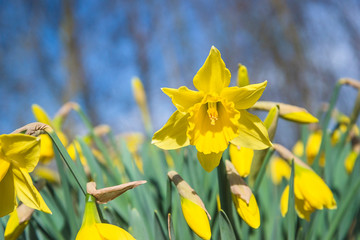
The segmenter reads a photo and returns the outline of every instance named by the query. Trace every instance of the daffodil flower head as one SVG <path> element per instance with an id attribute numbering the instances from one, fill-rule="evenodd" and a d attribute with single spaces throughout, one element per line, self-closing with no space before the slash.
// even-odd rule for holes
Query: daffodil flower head
<path id="1" fill-rule="evenodd" d="M 117 239 L 126 240 L 134 240 L 135 238 L 131 236 L 128 232 L 121 228 L 114 225 L 109 224 L 105 223 L 101 223 L 101 221 L 97 210 L 95 197 L 87 193 L 86 199 L 84 215 L 82 225 L 76 237 L 76 240 L 86 240 L 90 239 L 95 240 L 119 240 Z"/>
<path id="2" fill-rule="evenodd" d="M 17 205 L 17 198 L 26 205 L 31 208 L 39 210 L 47 213 L 51 213 L 50 209 L 49 209 L 38 191 L 33 184 L 32 180 L 29 173 L 33 171 L 39 160 L 40 150 L 39 138 L 23 134 L 11 134 L 7 135 L 0 135 L 0 192 L 3 193 L 0 199 L 0 217 L 3 217 L 13 211 Z"/>
<path id="3" fill-rule="evenodd" d="M 200 238 L 205 239 L 211 239 L 211 231 L 209 222 L 208 218 L 211 219 L 211 218 L 204 205 L 202 201 L 195 191 L 195 190 L 190 187 L 181 177 L 178 173 L 174 171 L 170 171 L 168 174 L 169 179 L 176 185 L 178 192 L 180 196 L 182 212 L 186 221 L 189 226 Z"/>
<path id="4" fill-rule="evenodd" d="M 304 163 L 296 161 L 295 166 L 294 187 L 295 199 L 295 209 L 299 217 L 305 219 L 309 221 L 311 213 L 317 209 L 322 210 L 323 208 L 334 209 L 338 206 L 337 205 L 332 193 L 328 186 L 325 183 L 313 170 Z M 281 200 L 281 212 L 284 217 L 287 211 L 289 191 L 288 186 L 284 191 Z"/>
<path id="5" fill-rule="evenodd" d="M 336 202 L 330 189 L 322 179 L 305 163 L 295 156 L 287 149 L 281 145 L 277 144 L 272 145 L 280 155 L 289 162 L 293 159 L 295 164 L 294 169 L 295 170 L 294 177 L 294 185 L 295 205 L 295 209 L 299 217 L 308 220 L 310 219 L 310 214 L 317 209 L 320 210 L 324 208 L 335 209 L 337 206 Z M 285 216 L 288 208 L 289 190 L 288 188 L 285 188 L 281 198 L 280 207 L 282 215 Z"/>
<path id="6" fill-rule="evenodd" d="M 178 89 L 162 88 L 163 92 L 169 96 L 177 109 L 163 127 L 153 135 L 152 143 L 163 149 L 175 149 L 189 145 L 193 145 L 197 148 L 199 162 L 206 171 L 210 172 L 218 165 L 223 152 L 228 147 L 229 141 L 238 146 L 254 149 L 264 149 L 271 146 L 267 131 L 261 120 L 256 116 L 245 111 L 256 103 L 262 94 L 267 84 L 267 81 L 257 84 L 253 84 L 242 87 L 229 87 L 231 75 L 222 59 L 219 51 L 213 46 L 204 64 L 197 73 L 193 80 L 194 86 L 198 91 L 191 90 L 184 86 Z"/>

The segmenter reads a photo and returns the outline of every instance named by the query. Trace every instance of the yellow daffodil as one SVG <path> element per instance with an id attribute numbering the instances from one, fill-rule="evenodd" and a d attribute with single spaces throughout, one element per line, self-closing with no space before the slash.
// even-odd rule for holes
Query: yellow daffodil
<path id="1" fill-rule="evenodd" d="M 66 137 L 60 129 L 58 129 L 54 128 L 54 125 L 52 121 L 48 116 L 46 112 L 38 105 L 37 104 L 33 104 L 32 106 L 32 110 L 35 117 L 38 122 L 44 123 L 48 125 L 54 129 L 61 142 L 62 142 L 64 146 L 67 146 L 68 142 Z M 53 144 L 51 139 L 47 134 L 44 134 L 40 135 L 41 140 L 40 161 L 40 162 L 44 163 L 48 163 L 50 161 L 54 158 Z"/>
<path id="2" fill-rule="evenodd" d="M 299 140 L 299 141 L 296 142 L 292 149 L 292 151 L 296 156 L 301 157 L 303 156 L 304 152 L 304 146 L 303 142 Z"/>
<path id="3" fill-rule="evenodd" d="M 320 129 L 310 134 L 310 135 L 307 142 L 306 147 L 307 162 L 311 165 L 313 164 L 314 160 L 319 152 L 322 139 L 322 132 Z M 323 167 L 325 166 L 325 154 L 323 151 L 320 156 L 319 165 Z"/>
<path id="4" fill-rule="evenodd" d="M 150 116 L 147 104 L 146 96 L 143 84 L 139 78 L 136 77 L 132 79 L 132 87 L 133 93 L 135 100 L 138 105 L 140 109 L 142 118 L 145 128 L 148 133 L 151 133 L 152 131 L 152 125 Z"/>
<path id="5" fill-rule="evenodd" d="M 142 174 L 143 173 L 144 173 L 143 165 L 143 161 L 141 155 L 139 154 L 141 145 L 142 145 L 145 139 L 145 136 L 141 133 L 128 133 L 130 134 L 125 134 L 124 136 L 126 143 L 127 147 L 133 158 L 136 166 Z"/>
<path id="6" fill-rule="evenodd" d="M 347 130 L 349 126 L 350 122 L 350 118 L 347 116 L 337 111 L 333 111 L 335 112 L 335 118 L 337 122 L 337 125 L 331 135 L 331 144 L 334 145 L 338 143 L 341 137 Z M 347 139 L 347 141 L 351 139 L 351 138 L 355 136 L 359 136 L 359 129 L 356 124 L 352 128 Z"/>
<path id="7" fill-rule="evenodd" d="M 204 205 L 202 201 L 195 191 L 195 190 L 190 187 L 181 177 L 178 173 L 174 171 L 170 171 L 168 174 L 169 179 L 174 182 L 180 196 L 182 211 L 185 219 L 190 228 L 202 239 L 211 239 L 211 231 L 209 222 L 208 218 L 211 219 L 211 218 Z"/>
<path id="8" fill-rule="evenodd" d="M 40 154 L 40 148 L 39 139 L 35 137 L 23 134 L 15 134 L 5 135 L 0 135 L 0 191 L 2 195 L 0 199 L 0 217 L 3 217 L 13 211 L 17 205 L 16 197 L 22 202 L 29 207 L 35 209 L 48 213 L 52 213 L 49 209 L 38 191 L 34 186 L 31 178 L 28 172 L 32 172 L 38 163 Z"/>
<path id="9" fill-rule="evenodd" d="M 296 106 L 282 103 L 278 102 L 260 101 L 255 103 L 252 107 L 252 109 L 259 110 L 263 110 L 268 111 L 272 108 L 277 105 L 279 106 L 279 116 L 289 121 L 291 121 L 304 124 L 305 123 L 314 123 L 318 122 L 318 119 L 310 114 L 306 109 Z"/>
<path id="10" fill-rule="evenodd" d="M 324 208 L 332 209 L 336 209 L 337 205 L 332 193 L 328 186 L 325 183 L 314 171 L 306 167 L 295 164 L 294 188 L 295 198 L 295 209 L 299 217 L 305 219 L 309 222 L 311 213 L 317 209 L 321 210 Z M 281 198 L 281 212 L 283 216 L 285 216 L 288 208 L 289 186 L 287 186 L 284 191 Z"/>
<path id="11" fill-rule="evenodd" d="M 284 177 L 287 181 L 290 177 L 291 169 L 288 163 L 282 159 L 278 157 L 274 157 L 271 159 L 270 166 L 272 182 L 276 185 L 279 185 Z"/>
<path id="12" fill-rule="evenodd" d="M 31 217 L 34 211 L 34 209 L 30 208 L 23 204 L 21 204 L 11 213 L 8 221 L 6 227 L 4 235 L 5 239 L 6 240 L 16 240 L 21 235 L 28 224 Z"/>
<path id="13" fill-rule="evenodd" d="M 352 150 L 351 151 L 346 158 L 344 164 L 345 164 L 345 168 L 348 174 L 351 174 L 353 170 L 357 158 L 358 158 L 360 151 L 360 138 L 356 137 L 353 137 L 351 142 L 352 146 Z"/>
<path id="14" fill-rule="evenodd" d="M 291 161 L 291 159 L 294 159 L 295 166 L 294 183 L 295 209 L 299 217 L 310 221 L 310 214 L 317 209 L 320 210 L 324 208 L 333 209 L 337 208 L 336 202 L 331 191 L 324 181 L 306 164 L 299 159 L 295 156 L 288 150 L 282 146 L 278 144 L 274 144 L 275 149 L 279 152 L 281 156 L 285 158 L 287 161 Z M 285 216 L 287 212 L 288 206 L 289 190 L 287 186 L 284 191 L 282 195 L 281 200 L 280 207 L 282 215 Z M 290 175 L 290 167 L 289 169 L 288 176 Z"/>
<path id="15" fill-rule="evenodd" d="M 95 240 L 105 240 L 103 239 L 112 240 L 119 240 L 117 239 L 126 240 L 134 240 L 135 238 L 131 236 L 128 232 L 121 228 L 117 226 L 105 223 L 101 223 L 99 215 L 96 207 L 95 198 L 91 195 L 87 193 L 86 198 L 85 208 L 82 225 L 76 237 L 76 240 L 86 240 L 90 239 Z"/>
<path id="16" fill-rule="evenodd" d="M 346 158 L 344 163 L 346 171 L 349 174 L 351 174 L 353 170 L 356 160 L 359 154 L 359 152 L 355 151 L 351 151 L 347 157 Z"/>
<path id="17" fill-rule="evenodd" d="M 163 149 L 177 149 L 191 144 L 195 146 L 198 152 L 198 159 L 204 169 L 209 172 L 218 166 L 222 154 L 230 142 L 238 146 L 254 149 L 264 149 L 271 146 L 267 131 L 262 122 L 258 117 L 247 112 L 246 109 L 250 108 L 261 96 L 266 86 L 267 82 L 257 84 L 253 84 L 242 87 L 229 87 L 231 75 L 225 64 L 221 58 L 220 52 L 214 47 L 212 47 L 208 57 L 203 65 L 194 77 L 193 82 L 195 87 L 198 91 L 191 90 L 184 86 L 178 89 L 162 88 L 163 92 L 169 96 L 177 109 L 170 118 L 163 128 L 156 132 L 153 137 L 152 143 Z"/>
<path id="18" fill-rule="evenodd" d="M 251 227 L 257 229 L 260 225 L 260 214 L 256 199 L 250 188 L 247 185 L 236 170 L 234 166 L 230 161 L 226 160 L 226 167 L 227 177 L 229 181 L 230 186 L 233 200 L 236 210 L 241 218 Z"/>
<path id="19" fill-rule="evenodd" d="M 230 144 L 229 151 L 231 161 L 235 167 L 237 171 L 241 177 L 246 177 L 249 175 L 253 158 L 254 154 L 254 153 L 253 149 L 251 149 L 243 147 L 239 147 L 233 144 Z"/>
<path id="20" fill-rule="evenodd" d="M 248 75 L 248 72 L 246 66 L 239 64 L 238 67 L 238 71 L 237 84 L 239 87 L 243 87 L 249 85 L 250 83 Z"/>

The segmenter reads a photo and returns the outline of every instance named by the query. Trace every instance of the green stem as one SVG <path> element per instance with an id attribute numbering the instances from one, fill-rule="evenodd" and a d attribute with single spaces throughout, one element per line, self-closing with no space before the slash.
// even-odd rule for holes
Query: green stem
<path id="1" fill-rule="evenodd" d="M 348 209 L 348 207 L 355 198 L 355 196 L 358 192 L 360 189 L 360 179 L 358 179 L 356 183 L 352 185 L 344 199 L 340 203 L 339 209 L 337 211 L 332 221 L 328 232 L 324 239 L 332 239 L 332 237 L 335 232 L 338 228 L 341 220 Z"/>
<path id="2" fill-rule="evenodd" d="M 223 159 L 221 159 L 220 162 L 219 166 L 217 168 L 218 179 L 219 189 L 219 193 L 221 205 L 221 209 L 224 210 L 230 221 L 233 225 L 232 205 L 232 199 L 230 189 L 230 185 L 227 178 L 226 171 L 225 163 Z"/>
<path id="3" fill-rule="evenodd" d="M 329 108 L 326 113 L 326 114 L 322 123 L 322 130 L 324 136 L 326 132 L 330 121 L 332 112 L 334 108 L 339 95 L 340 89 L 342 85 L 340 82 L 338 82 L 335 87 L 329 104 Z M 319 162 L 321 154 L 325 146 L 325 139 L 323 136 L 321 143 L 318 154 L 317 155 L 314 161 L 313 168 L 317 173 L 319 169 Z"/>
<path id="4" fill-rule="evenodd" d="M 263 177 L 265 174 L 266 168 L 272 155 L 274 152 L 274 148 L 269 148 L 267 151 L 265 158 L 260 169 L 255 181 L 253 192 L 254 191 L 256 194 L 258 190 L 262 181 Z"/>
<path id="5" fill-rule="evenodd" d="M 80 177 L 81 175 L 78 171 L 76 166 L 75 164 L 69 155 L 67 151 L 54 131 L 47 131 L 47 133 L 51 138 L 54 144 L 65 163 L 69 169 L 71 173 L 75 179 L 80 188 L 84 195 L 86 195 L 86 192 L 84 187 L 86 183 L 86 179 L 79 179 L 78 176 Z"/>

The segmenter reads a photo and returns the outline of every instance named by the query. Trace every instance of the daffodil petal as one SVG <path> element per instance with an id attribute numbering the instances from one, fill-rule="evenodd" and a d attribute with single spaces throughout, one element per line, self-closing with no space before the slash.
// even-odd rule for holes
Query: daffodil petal
<path id="1" fill-rule="evenodd" d="M 26 170 L 27 169 L 14 167 L 12 169 L 14 176 L 14 183 L 16 191 L 17 196 L 19 199 L 21 201 L 26 205 L 31 208 L 36 209 L 42 211 L 46 213 L 51 213 L 50 209 L 49 209 L 38 191 L 33 184 L 33 183 L 30 176 Z"/>
<path id="2" fill-rule="evenodd" d="M 0 191 L 2 196 L 0 198 L 0 217 L 2 217 L 12 212 L 15 208 L 17 204 L 15 195 L 14 182 L 13 175 L 12 171 L 10 167 L 6 174 L 0 182 Z"/>
<path id="3" fill-rule="evenodd" d="M 32 110 L 36 120 L 39 122 L 44 123 L 50 126 L 52 126 L 51 121 L 47 114 L 39 105 L 35 104 L 32 105 Z"/>
<path id="4" fill-rule="evenodd" d="M 319 152 L 322 139 L 322 132 L 321 130 L 317 130 L 309 136 L 306 146 L 306 148 L 307 160 L 310 165 L 314 163 L 313 162 L 318 153 Z"/>
<path id="5" fill-rule="evenodd" d="M 128 232 L 121 228 L 114 225 L 103 223 L 96 223 L 95 225 L 102 238 L 102 239 L 109 240 L 117 239 L 126 240 L 135 240 L 135 238 L 131 236 Z"/>
<path id="6" fill-rule="evenodd" d="M 37 138 L 29 135 L 21 134 L 7 134 L 9 135 L 3 134 L 5 135 L 0 135 L 0 139 L 2 150 L 5 154 L 6 158 L 13 164 L 19 167 L 26 168 L 28 172 L 33 171 L 39 160 L 40 152 L 40 146 L 39 142 Z"/>
<path id="7" fill-rule="evenodd" d="M 226 88 L 221 92 L 221 96 L 225 98 L 229 101 L 235 103 L 235 107 L 237 110 L 242 109 L 247 109 L 251 107 L 258 101 L 266 87 L 268 81 L 264 81 L 264 82 L 256 84 L 252 84 L 242 87 L 232 87 Z"/>
<path id="8" fill-rule="evenodd" d="M 264 125 L 260 119 L 256 116 L 247 112 L 246 110 L 240 110 L 239 128 L 240 130 L 239 136 L 230 141 L 232 144 L 239 146 L 249 148 L 256 150 L 264 149 L 272 146 L 268 136 L 268 133 Z"/>
<path id="9" fill-rule="evenodd" d="M 86 240 L 90 239 L 93 240 L 103 240 L 103 239 L 98 230 L 95 226 L 95 224 L 92 225 L 82 226 L 78 233 L 76 237 L 76 240 Z"/>
<path id="10" fill-rule="evenodd" d="M 208 172 L 210 172 L 218 166 L 220 162 L 221 157 L 223 152 L 206 154 L 199 152 L 197 152 L 197 157 L 202 167 Z"/>
<path id="11" fill-rule="evenodd" d="M 337 206 L 336 202 L 330 189 L 320 177 L 313 171 L 309 169 L 300 166 L 296 164 L 295 167 L 295 171 L 296 179 L 295 177 L 296 186 L 305 198 L 313 208 L 319 209 L 323 209 L 323 207 L 330 209 L 335 209 Z"/>
<path id="12" fill-rule="evenodd" d="M 254 153 L 253 149 L 251 149 L 243 147 L 239 147 L 233 144 L 230 144 L 229 151 L 231 161 L 233 164 L 236 170 L 239 174 L 241 177 L 245 177 L 249 175 L 253 158 L 254 154 Z"/>
<path id="13" fill-rule="evenodd" d="M 8 171 L 8 170 L 10 166 L 10 162 L 0 158 L 0 181 L 2 181 L 2 180 L 5 176 Z M 1 148 L 0 150 L 1 152 Z"/>
<path id="14" fill-rule="evenodd" d="M 206 93 L 210 93 L 216 95 L 220 95 L 221 91 L 230 84 L 231 75 L 230 71 L 226 68 L 225 64 L 221 57 L 219 50 L 212 46 L 209 54 L 203 66 L 202 66 L 194 77 L 193 81 L 194 85 L 198 90 Z"/>
<path id="15" fill-rule="evenodd" d="M 179 111 L 175 111 L 166 124 L 158 131 L 154 135 L 152 139 L 152 143 L 158 147 L 167 150 L 180 148 L 189 145 L 190 143 L 186 133 L 187 133 L 188 124 L 187 119 L 189 115 L 182 113 Z"/>
<path id="16" fill-rule="evenodd" d="M 5 239 L 6 240 L 16 240 L 23 232 L 25 228 L 28 224 L 29 220 L 27 219 L 22 219 L 22 222 L 20 222 L 19 215 L 22 211 L 15 208 L 15 209 L 10 215 L 10 217 L 7 223 L 4 235 Z M 20 218 L 23 217 L 22 215 Z"/>
<path id="17" fill-rule="evenodd" d="M 183 86 L 178 89 L 166 88 L 162 88 L 162 91 L 171 98 L 173 103 L 177 108 L 178 110 L 182 112 L 186 112 L 197 103 L 201 102 L 204 96 L 205 95 L 201 92 L 191 90 L 184 86 Z"/>
<path id="18" fill-rule="evenodd" d="M 206 213 L 203 209 L 203 208 L 191 201 L 191 200 L 181 197 L 181 205 L 183 214 L 186 221 L 189 226 L 197 235 L 203 239 L 210 239 L 211 237 L 211 231 L 209 221 Z"/>
<path id="19" fill-rule="evenodd" d="M 346 170 L 348 174 L 351 174 L 357 158 L 358 157 L 358 153 L 355 151 L 351 151 L 347 157 L 346 158 L 344 163 L 345 167 Z M 1 170 L 1 166 L 0 168 Z"/>
<path id="20" fill-rule="evenodd" d="M 295 198 L 295 209 L 297 213 L 297 214 L 300 218 L 305 219 L 308 221 L 310 221 L 310 217 L 311 213 L 315 211 L 314 207 L 309 210 L 307 210 L 305 206 L 306 206 L 306 200 L 302 200 L 297 198 Z"/>
<path id="21" fill-rule="evenodd" d="M 318 119 L 309 113 L 307 112 L 302 111 L 300 112 L 293 112 L 280 115 L 283 118 L 290 121 L 301 123 L 317 123 L 318 121 Z"/>
<path id="22" fill-rule="evenodd" d="M 288 163 L 284 160 L 278 157 L 276 157 L 272 159 L 270 163 L 271 175 L 272 180 L 275 185 L 277 185 L 281 183 L 282 178 L 290 179 L 291 169 Z"/>
<path id="23" fill-rule="evenodd" d="M 280 210 L 283 217 L 285 217 L 287 213 L 288 209 L 289 192 L 289 185 L 287 185 L 282 194 L 280 202 Z"/>
<path id="24" fill-rule="evenodd" d="M 46 134 L 41 134 L 40 137 L 41 141 L 40 142 L 40 162 L 47 164 L 54 156 L 53 144 L 51 138 Z"/>
<path id="25" fill-rule="evenodd" d="M 241 218 L 251 227 L 255 229 L 257 229 L 260 225 L 260 214 L 256 199 L 255 198 L 254 194 L 252 194 L 250 198 L 250 201 L 248 205 L 242 198 L 241 198 L 235 195 L 232 195 L 233 201 L 235 205 L 237 211 Z"/>
<path id="26" fill-rule="evenodd" d="M 190 144 L 195 145 L 197 150 L 205 154 L 216 153 L 224 151 L 227 147 L 230 141 L 235 138 L 238 134 L 238 125 L 239 113 L 234 108 L 232 103 L 227 103 L 226 101 L 216 102 L 219 117 L 213 126 L 207 112 L 207 104 L 200 104 L 196 105 L 190 114 L 189 120 L 189 129 L 188 134 L 190 138 Z"/>

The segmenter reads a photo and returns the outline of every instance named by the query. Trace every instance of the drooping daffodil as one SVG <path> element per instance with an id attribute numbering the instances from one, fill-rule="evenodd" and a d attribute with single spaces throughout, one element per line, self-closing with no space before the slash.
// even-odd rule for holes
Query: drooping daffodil
<path id="1" fill-rule="evenodd" d="M 255 197 L 251 190 L 244 181 L 239 174 L 235 168 L 235 167 L 230 161 L 226 160 L 225 165 L 226 163 L 226 169 L 228 181 L 229 181 L 232 198 L 237 212 L 242 219 L 251 227 L 257 229 L 260 225 L 260 213 L 258 205 Z"/>
<path id="2" fill-rule="evenodd" d="M 96 203 L 100 204 L 104 204 L 118 197 L 128 190 L 132 189 L 147 182 L 143 180 L 144 181 L 138 181 L 130 182 L 119 185 L 104 188 L 100 189 L 96 189 L 96 182 L 91 182 L 87 183 L 87 193 L 85 199 L 85 208 L 84 212 L 82 225 L 76 237 L 76 240 L 86 240 L 90 239 L 95 240 L 135 240 L 135 238 L 129 233 L 123 229 L 115 225 L 110 224 L 101 222 L 97 208 Z"/>
<path id="3" fill-rule="evenodd" d="M 182 211 L 185 219 L 190 228 L 202 239 L 211 239 L 211 231 L 209 221 L 211 219 L 210 215 L 207 211 L 201 199 L 194 190 L 190 186 L 178 173 L 174 171 L 170 171 L 168 174 L 169 179 L 174 183 L 178 191 L 180 198 Z"/>
<path id="4" fill-rule="evenodd" d="M 35 209 L 48 213 L 52 213 L 51 212 L 38 191 L 33 184 L 32 180 L 29 173 L 33 171 L 39 160 L 40 152 L 40 139 L 33 136 L 22 134 L 5 134 L 0 136 L 0 190 L 1 194 L 0 203 L 0 217 L 2 217 L 14 211 L 14 210 L 17 205 L 16 197 L 24 204 L 29 207 Z"/>
<path id="5" fill-rule="evenodd" d="M 131 236 L 128 232 L 121 228 L 115 225 L 105 223 L 101 223 L 101 221 L 97 210 L 95 197 L 87 193 L 86 199 L 84 215 L 82 225 L 76 237 L 76 240 L 86 240 L 90 239 L 97 240 L 101 240 L 105 239 L 110 240 L 115 240 L 119 239 L 124 240 L 135 240 L 135 238 Z"/>
<path id="6" fill-rule="evenodd" d="M 323 208 L 334 209 L 337 207 L 336 201 L 331 190 L 321 178 L 305 163 L 295 156 L 288 150 L 284 147 L 278 144 L 274 144 L 274 147 L 279 154 L 289 163 L 294 158 L 294 168 L 295 172 L 294 177 L 294 187 L 295 205 L 295 209 L 297 213 L 300 218 L 305 219 L 309 221 L 311 213 L 317 210 L 322 210 Z M 284 191 L 281 198 L 280 207 L 282 215 L 285 216 L 287 212 L 288 208 L 289 190 L 289 186 L 287 186 Z M 289 179 L 291 173 L 289 172 L 284 176 Z M 283 172 L 286 168 L 282 168 Z M 287 169 L 291 171 L 290 168 Z"/>
<path id="7" fill-rule="evenodd" d="M 250 108 L 261 96 L 267 84 L 267 81 L 257 84 L 253 84 L 242 87 L 229 87 L 231 75 L 229 70 L 227 69 L 219 51 L 213 46 L 204 64 L 197 73 L 193 80 L 194 86 L 198 91 L 191 90 L 184 86 L 178 89 L 162 88 L 163 92 L 169 96 L 177 109 L 172 115 L 166 124 L 158 131 L 153 136 L 152 143 L 161 148 L 167 150 L 180 148 L 189 145 L 194 145 L 198 151 L 197 156 L 200 163 L 205 170 L 209 172 L 218 166 L 223 152 L 228 146 L 229 142 L 241 147 L 245 147 L 253 149 L 264 149 L 271 146 L 267 131 L 261 120 L 256 116 L 247 112 L 246 109 Z"/>

